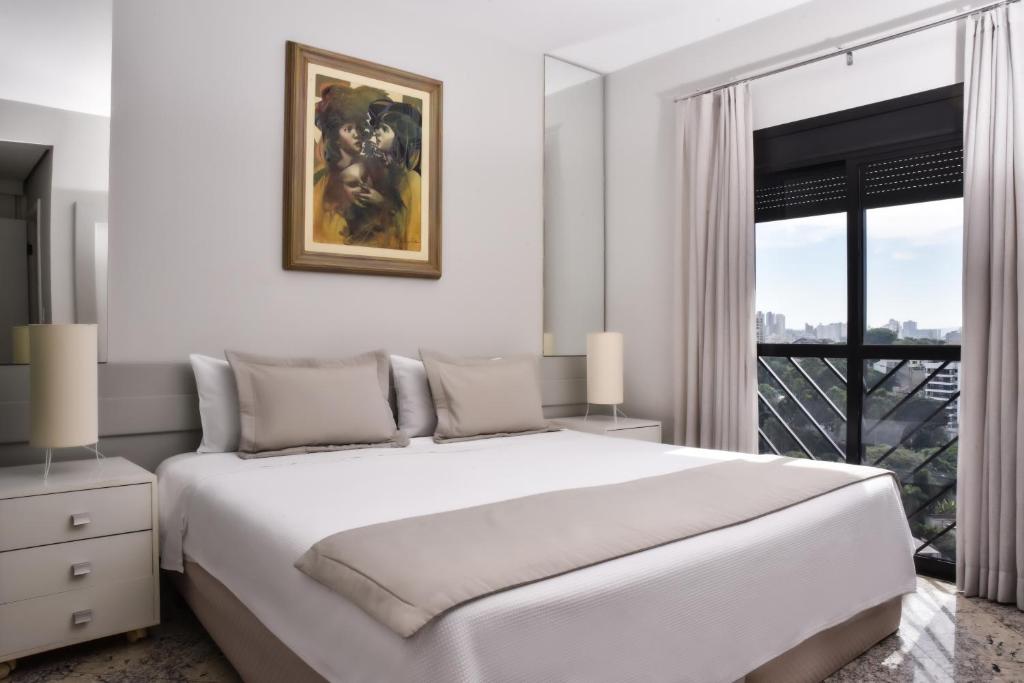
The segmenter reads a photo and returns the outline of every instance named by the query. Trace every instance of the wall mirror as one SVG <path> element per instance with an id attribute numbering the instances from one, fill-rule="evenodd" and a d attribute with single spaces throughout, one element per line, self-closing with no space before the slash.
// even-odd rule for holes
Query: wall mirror
<path id="1" fill-rule="evenodd" d="M 26 363 L 27 325 L 38 323 L 97 323 L 99 362 L 107 359 L 107 234 L 112 16 L 110 0 L 45 0 L 11 2 L 0 25 L 0 57 L 6 68 L 0 72 L 0 364 Z"/>
<path id="2" fill-rule="evenodd" d="M 546 55 L 545 60 L 544 173 L 544 356 L 585 355 L 586 334 L 605 329 L 605 282 L 604 75 Z"/>

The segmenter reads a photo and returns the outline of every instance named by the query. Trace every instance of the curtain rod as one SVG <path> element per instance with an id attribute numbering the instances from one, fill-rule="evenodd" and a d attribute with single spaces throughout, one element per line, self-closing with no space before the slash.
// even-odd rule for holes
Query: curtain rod
<path id="1" fill-rule="evenodd" d="M 976 8 L 958 13 L 942 19 L 843 48 L 838 48 L 831 52 L 765 71 L 746 77 L 737 79 L 680 97 L 674 98 L 672 102 L 678 102 L 727 88 L 739 84 L 763 78 L 843 55 L 847 55 L 851 58 L 854 51 L 860 50 L 960 20 L 971 15 L 1019 2 L 1021 0 L 1001 0 Z"/>

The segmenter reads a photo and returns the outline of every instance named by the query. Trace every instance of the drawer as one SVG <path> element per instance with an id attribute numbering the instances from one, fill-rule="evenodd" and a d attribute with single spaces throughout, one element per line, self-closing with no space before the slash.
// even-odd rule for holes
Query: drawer
<path id="1" fill-rule="evenodd" d="M 146 578 L 97 586 L 8 604 L 0 606 L 0 661 L 34 652 L 150 626 L 157 622 L 154 591 L 156 586 L 155 577 Z"/>
<path id="2" fill-rule="evenodd" d="M 33 496 L 0 500 L 0 551 L 4 551 L 142 530 L 152 529 L 151 485 L 141 484 Z"/>
<path id="3" fill-rule="evenodd" d="M 89 587 L 101 584 L 153 576 L 153 537 L 151 531 L 145 531 L 4 552 L 0 553 L 0 604 Z"/>
<path id="4" fill-rule="evenodd" d="M 612 437 L 657 442 L 661 443 L 661 427 L 656 425 L 651 426 L 621 429 L 608 431 L 607 435 Z"/>

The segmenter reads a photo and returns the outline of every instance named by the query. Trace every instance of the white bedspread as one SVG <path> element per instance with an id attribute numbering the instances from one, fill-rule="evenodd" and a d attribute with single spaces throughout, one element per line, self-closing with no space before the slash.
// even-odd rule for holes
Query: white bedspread
<path id="1" fill-rule="evenodd" d="M 243 460 L 232 454 L 185 454 L 170 458 L 158 468 L 163 568 L 181 570 L 184 556 L 198 562 L 232 592 L 281 640 L 329 680 L 349 682 L 528 682 L 733 681 L 824 628 L 840 623 L 860 611 L 915 589 L 911 541 L 898 495 L 889 477 L 872 479 L 745 524 L 696 537 L 477 600 L 439 617 L 410 639 L 403 639 L 292 565 L 316 540 L 345 529 L 553 490 L 625 481 L 737 457 L 757 457 L 563 432 L 439 445 L 424 437 L 405 449 L 376 449 Z"/>

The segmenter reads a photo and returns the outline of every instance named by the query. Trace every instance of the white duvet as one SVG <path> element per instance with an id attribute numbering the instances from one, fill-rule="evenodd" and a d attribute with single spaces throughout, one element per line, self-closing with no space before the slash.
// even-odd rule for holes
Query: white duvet
<path id="1" fill-rule="evenodd" d="M 350 682 L 524 682 L 733 681 L 817 632 L 846 620 L 857 612 L 915 589 L 911 541 L 896 488 L 888 477 L 869 480 L 747 523 L 685 540 L 473 601 L 441 616 L 410 639 L 401 638 L 337 594 L 293 568 L 294 561 L 319 539 L 344 529 L 560 489 L 611 483 L 680 470 L 734 457 L 760 457 L 668 446 L 566 431 L 441 445 L 423 437 L 404 449 L 375 449 L 243 460 L 232 454 L 184 454 L 167 459 L 159 468 L 161 565 L 180 572 L 185 557 L 199 563 L 238 597 L 266 627 L 328 680 Z"/>

